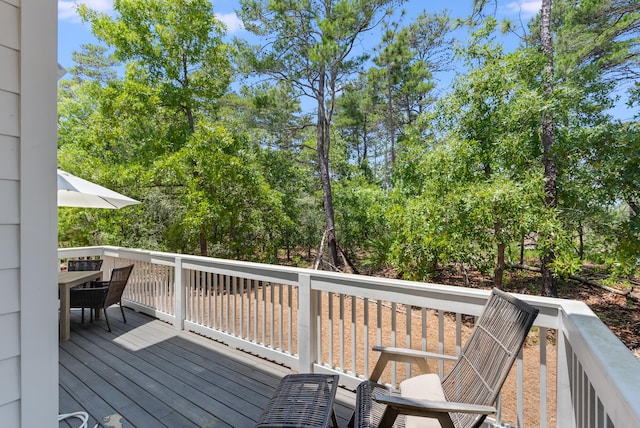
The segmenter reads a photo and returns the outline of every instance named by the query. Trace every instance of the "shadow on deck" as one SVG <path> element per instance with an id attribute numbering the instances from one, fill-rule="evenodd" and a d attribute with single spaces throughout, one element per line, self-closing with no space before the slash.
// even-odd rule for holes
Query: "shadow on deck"
<path id="1" fill-rule="evenodd" d="M 178 331 L 168 324 L 125 308 L 128 324 L 123 323 L 117 306 L 109 310 L 112 333 L 107 332 L 104 320 L 80 324 L 80 311 L 72 311 L 70 340 L 59 344 L 59 413 L 86 411 L 90 416 L 89 427 L 98 422 L 104 427 L 172 427 L 253 427 L 281 378 L 292 371 L 286 368 L 192 333 Z M 352 412 L 355 398 L 352 392 L 339 388 L 335 409 L 340 426 L 345 426 Z M 80 425 L 79 419 L 69 419 L 59 423 L 59 427 L 76 427 Z"/>

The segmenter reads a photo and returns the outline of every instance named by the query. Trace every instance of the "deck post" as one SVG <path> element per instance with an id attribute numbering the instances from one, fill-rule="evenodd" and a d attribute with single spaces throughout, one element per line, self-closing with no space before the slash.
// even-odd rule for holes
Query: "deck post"
<path id="1" fill-rule="evenodd" d="M 175 282 L 174 286 L 175 310 L 175 318 L 174 327 L 179 330 L 184 330 L 184 323 L 186 316 L 186 281 L 187 279 L 182 267 L 182 257 L 175 257 Z"/>
<path id="2" fill-rule="evenodd" d="M 566 336 L 566 332 L 563 328 L 559 328 L 557 332 L 557 384 L 557 394 L 556 401 L 557 405 L 556 416 L 556 422 L 558 427 L 576 428 L 576 421 L 574 416 L 575 408 L 575 399 L 572 393 L 572 382 L 576 379 L 572 379 L 573 361 L 573 351 L 569 342 Z"/>
<path id="3" fill-rule="evenodd" d="M 317 360 L 318 349 L 317 308 L 318 291 L 312 290 L 311 283 L 311 276 L 308 274 L 299 274 L 298 295 L 299 295 L 298 320 L 298 346 L 299 362 L 298 371 L 301 373 L 312 373 L 314 364 Z"/>
<path id="4" fill-rule="evenodd" d="M 102 257 L 104 261 L 102 266 L 103 276 L 102 280 L 108 281 L 110 277 L 111 273 L 112 270 L 117 267 L 116 263 L 117 257 L 113 256 L 108 256 L 104 255 L 104 250 L 103 253 Z"/>

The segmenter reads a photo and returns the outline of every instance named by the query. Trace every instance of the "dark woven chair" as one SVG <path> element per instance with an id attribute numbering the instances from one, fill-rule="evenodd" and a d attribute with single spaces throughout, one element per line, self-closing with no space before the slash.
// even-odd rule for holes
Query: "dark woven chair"
<path id="1" fill-rule="evenodd" d="M 374 347 L 381 354 L 369 380 L 360 384 L 357 389 L 355 416 L 348 426 L 365 427 L 422 427 L 465 428 L 481 426 L 487 415 L 497 412 L 493 405 L 538 313 L 537 309 L 507 293 L 494 289 L 466 344 L 458 358 L 425 352 L 398 348 Z M 430 358 L 455 360 L 453 367 L 442 380 L 435 374 L 422 374 L 401 382 L 399 391 L 377 383 L 388 361 L 416 363 L 422 371 L 428 372 Z"/>
<path id="2" fill-rule="evenodd" d="M 103 259 L 87 259 L 83 260 L 67 260 L 67 271 L 100 271 L 103 263 Z M 89 283 L 84 283 L 73 288 L 82 288 L 86 287 Z M 83 312 L 83 319 L 84 317 L 84 310 Z"/>
<path id="3" fill-rule="evenodd" d="M 100 259 L 87 259 L 85 260 L 67 260 L 67 271 L 100 271 L 104 260 Z"/>
<path id="4" fill-rule="evenodd" d="M 70 308 L 82 308 L 82 322 L 84 322 L 84 309 L 87 308 L 91 310 L 90 321 L 93 322 L 93 311 L 103 309 L 105 320 L 107 324 L 108 331 L 111 331 L 107 313 L 107 308 L 114 304 L 118 303 L 122 314 L 123 320 L 126 324 L 126 319 L 121 302 L 121 298 L 134 265 L 130 265 L 125 267 L 113 269 L 110 281 L 101 281 L 91 282 L 90 288 L 75 288 L 70 290 Z"/>

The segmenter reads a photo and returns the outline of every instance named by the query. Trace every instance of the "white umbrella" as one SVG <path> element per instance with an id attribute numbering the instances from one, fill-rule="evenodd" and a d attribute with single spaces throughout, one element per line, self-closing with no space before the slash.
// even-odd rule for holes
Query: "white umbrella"
<path id="1" fill-rule="evenodd" d="M 60 169 L 57 169 L 57 206 L 93 208 L 101 208 L 116 209 L 131 205 L 140 203 L 140 202 L 101 186 L 68 173 Z"/>

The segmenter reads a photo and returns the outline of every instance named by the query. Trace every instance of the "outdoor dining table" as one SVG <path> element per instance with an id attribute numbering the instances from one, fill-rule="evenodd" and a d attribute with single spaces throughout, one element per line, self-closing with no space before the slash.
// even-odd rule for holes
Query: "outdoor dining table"
<path id="1" fill-rule="evenodd" d="M 58 280 L 60 304 L 59 337 L 59 341 L 67 341 L 70 337 L 70 288 L 93 281 L 102 279 L 102 271 L 74 271 L 68 272 L 58 272 Z"/>

